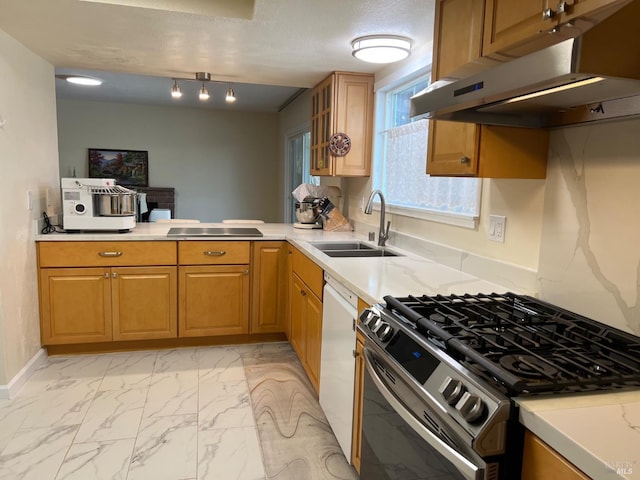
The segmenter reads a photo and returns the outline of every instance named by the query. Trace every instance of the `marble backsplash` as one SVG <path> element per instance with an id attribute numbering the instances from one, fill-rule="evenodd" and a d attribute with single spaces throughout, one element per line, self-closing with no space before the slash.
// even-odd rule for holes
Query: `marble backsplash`
<path id="1" fill-rule="evenodd" d="M 538 275 L 539 296 L 543 299 L 617 328 L 640 335 L 640 183 L 640 118 L 599 124 L 560 129 L 552 132 L 551 144 L 547 175 Z"/>

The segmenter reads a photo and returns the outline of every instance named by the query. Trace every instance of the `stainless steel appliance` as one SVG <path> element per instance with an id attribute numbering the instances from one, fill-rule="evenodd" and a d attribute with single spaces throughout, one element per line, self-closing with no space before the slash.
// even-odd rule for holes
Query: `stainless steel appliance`
<path id="1" fill-rule="evenodd" d="M 294 223 L 294 228 L 312 229 L 317 228 L 323 228 L 320 219 L 320 203 L 323 198 L 307 197 L 302 201 L 295 203 L 295 215 L 298 222 Z"/>
<path id="2" fill-rule="evenodd" d="M 640 387 L 640 338 L 530 297 L 507 293 L 503 294 L 406 297 L 385 297 L 386 304 L 363 310 L 358 328 L 365 334 L 365 368 L 361 473 L 362 479 L 429 479 L 516 480 L 520 477 L 522 441 L 522 429 L 517 418 L 517 408 L 511 398 L 515 396 L 577 392 Z"/>
<path id="3" fill-rule="evenodd" d="M 97 230 L 125 232 L 136 226 L 136 192 L 115 184 L 115 179 L 83 178 L 61 178 L 63 214 L 63 226 L 66 231 L 93 231 Z"/>

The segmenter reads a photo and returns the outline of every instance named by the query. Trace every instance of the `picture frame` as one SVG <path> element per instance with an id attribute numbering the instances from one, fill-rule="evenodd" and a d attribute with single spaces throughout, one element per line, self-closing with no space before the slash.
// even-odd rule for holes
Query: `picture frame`
<path id="1" fill-rule="evenodd" d="M 117 183 L 126 186 L 135 186 L 148 187 L 148 151 L 115 149 L 106 149 L 88 148 L 88 166 L 89 178 L 111 178 L 115 179 Z"/>

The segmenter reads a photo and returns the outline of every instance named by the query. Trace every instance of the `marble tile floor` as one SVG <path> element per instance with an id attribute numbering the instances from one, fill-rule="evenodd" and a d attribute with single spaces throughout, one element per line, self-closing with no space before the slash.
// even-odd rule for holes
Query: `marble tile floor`
<path id="1" fill-rule="evenodd" d="M 345 459 L 299 362 L 287 343 L 270 344 L 191 348 L 107 354 L 51 357 L 33 374 L 14 399 L 0 401 L 0 480 L 116 479 L 191 480 L 195 479 L 238 480 L 268 479 L 287 480 L 358 479 Z"/>

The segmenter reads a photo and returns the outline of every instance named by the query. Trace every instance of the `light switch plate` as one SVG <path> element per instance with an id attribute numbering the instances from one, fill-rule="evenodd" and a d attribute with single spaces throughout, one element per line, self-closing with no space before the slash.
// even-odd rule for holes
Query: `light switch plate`
<path id="1" fill-rule="evenodd" d="M 489 220 L 488 239 L 497 242 L 504 243 L 505 239 L 506 217 L 497 215 L 490 215 Z"/>

